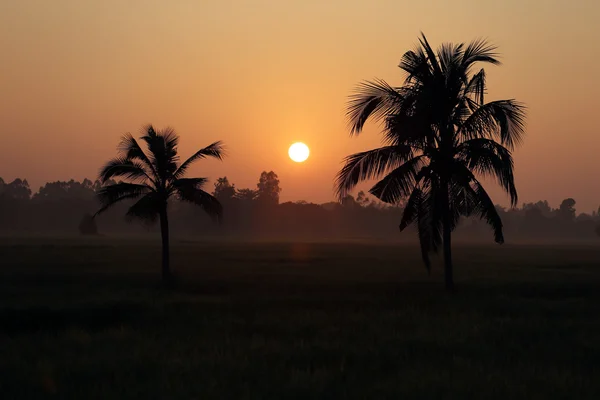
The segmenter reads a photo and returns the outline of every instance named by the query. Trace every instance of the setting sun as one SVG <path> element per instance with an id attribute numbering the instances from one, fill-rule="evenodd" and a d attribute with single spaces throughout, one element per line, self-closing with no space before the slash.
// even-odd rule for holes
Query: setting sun
<path id="1" fill-rule="evenodd" d="M 309 156 L 310 151 L 307 145 L 301 142 L 296 142 L 290 146 L 288 153 L 291 159 L 296 162 L 304 162 Z"/>

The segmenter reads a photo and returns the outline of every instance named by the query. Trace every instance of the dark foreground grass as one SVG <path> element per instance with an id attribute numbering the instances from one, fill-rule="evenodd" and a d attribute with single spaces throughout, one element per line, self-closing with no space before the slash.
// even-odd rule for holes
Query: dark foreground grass
<path id="1" fill-rule="evenodd" d="M 386 245 L 350 244 L 257 244 L 175 243 L 172 251 L 181 284 L 178 290 L 168 294 L 158 288 L 159 249 L 151 243 L 102 240 L 6 240 L 0 249 L 0 399 L 58 398 L 65 399 L 395 399 L 403 398 L 562 399 L 600 399 L 600 247 L 585 246 L 552 246 L 456 247 L 458 292 L 451 296 L 444 292 L 439 268 L 429 276 L 420 264 L 418 248 Z"/>

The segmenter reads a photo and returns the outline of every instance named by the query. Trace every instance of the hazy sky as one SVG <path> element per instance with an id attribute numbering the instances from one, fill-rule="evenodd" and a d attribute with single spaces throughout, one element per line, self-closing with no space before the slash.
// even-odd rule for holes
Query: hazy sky
<path id="1" fill-rule="evenodd" d="M 181 135 L 182 157 L 221 138 L 230 149 L 226 162 L 199 162 L 190 174 L 214 178 L 225 175 L 238 187 L 255 187 L 261 170 L 274 170 L 281 177 L 282 201 L 303 199 L 318 202 L 332 200 L 333 179 L 344 156 L 379 145 L 378 127 L 372 126 L 360 138 L 349 138 L 344 112 L 347 96 L 359 81 L 378 77 L 399 85 L 403 78 L 397 65 L 403 53 L 414 46 L 421 30 L 435 47 L 442 41 L 461 42 L 484 36 L 499 46 L 504 66 L 488 66 L 489 99 L 516 98 L 529 106 L 526 143 L 516 152 L 518 188 L 521 202 L 548 199 L 554 207 L 565 197 L 575 197 L 578 211 L 591 211 L 600 205 L 600 128 L 598 123 L 600 80 L 600 3 L 595 0 L 412 1 L 390 0 L 272 0 L 252 1 L 164 0 L 3 0 L 0 5 L 0 119 L 2 126 L 0 153 L 0 176 L 7 180 L 19 177 L 28 178 L 35 191 L 44 181 L 94 178 L 101 164 L 113 155 L 121 134 L 129 131 L 136 134 L 141 124 L 172 125 Z M 311 148 L 311 157 L 304 165 L 291 162 L 286 150 L 293 141 L 304 141 Z M 496 187 L 490 190 L 496 202 L 507 203 Z"/>

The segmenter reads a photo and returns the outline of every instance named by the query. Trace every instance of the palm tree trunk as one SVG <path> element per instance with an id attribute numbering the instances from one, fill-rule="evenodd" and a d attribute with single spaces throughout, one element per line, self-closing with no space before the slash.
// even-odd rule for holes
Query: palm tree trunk
<path id="1" fill-rule="evenodd" d="M 167 213 L 166 208 L 160 211 L 161 238 L 162 240 L 162 279 L 164 284 L 169 284 L 171 280 L 170 260 L 169 247 L 169 232 L 168 217 Z"/>
<path id="2" fill-rule="evenodd" d="M 443 241 L 444 263 L 445 286 L 447 290 L 451 291 L 454 289 L 453 270 L 452 258 L 451 237 L 452 230 L 451 223 L 451 214 L 449 196 L 449 185 L 445 183 L 442 195 L 443 197 L 442 237 Z"/>

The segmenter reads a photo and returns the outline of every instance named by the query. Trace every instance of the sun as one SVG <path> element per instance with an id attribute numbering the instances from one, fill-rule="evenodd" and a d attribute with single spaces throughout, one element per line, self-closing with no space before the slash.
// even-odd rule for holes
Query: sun
<path id="1" fill-rule="evenodd" d="M 288 152 L 289 156 L 293 161 L 298 162 L 304 162 L 309 156 L 310 151 L 307 145 L 301 142 L 296 142 L 290 146 Z"/>

